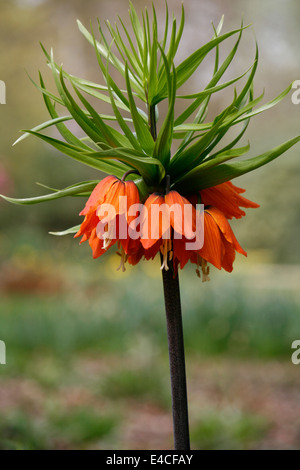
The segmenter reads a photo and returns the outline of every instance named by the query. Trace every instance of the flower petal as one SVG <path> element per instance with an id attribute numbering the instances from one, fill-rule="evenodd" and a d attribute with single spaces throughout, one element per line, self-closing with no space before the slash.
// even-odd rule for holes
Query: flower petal
<path id="1" fill-rule="evenodd" d="M 247 254 L 242 248 L 238 242 L 232 230 L 228 221 L 224 215 L 221 211 L 214 207 L 209 208 L 205 211 L 210 214 L 213 218 L 227 241 L 232 244 L 235 250 L 244 255 L 247 256 Z"/>
<path id="2" fill-rule="evenodd" d="M 149 196 L 144 205 L 144 209 L 142 219 L 142 235 L 141 242 L 144 248 L 147 250 L 150 248 L 159 240 L 164 236 L 166 236 L 168 231 L 170 231 L 170 219 L 168 207 L 165 203 L 165 198 L 162 194 L 154 193 Z"/>
<path id="3" fill-rule="evenodd" d="M 218 226 L 213 217 L 206 211 L 204 213 L 204 243 L 202 248 L 198 252 L 203 259 L 212 264 L 217 268 L 221 270 L 222 264 L 222 251 L 221 234 Z"/>
<path id="4" fill-rule="evenodd" d="M 190 240 L 195 238 L 196 226 L 196 213 L 195 209 L 191 203 L 187 199 L 182 196 L 176 191 L 170 191 L 165 197 L 165 203 L 169 206 L 170 210 L 170 221 L 171 225 L 178 234 L 184 236 Z"/>
<path id="5" fill-rule="evenodd" d="M 117 179 L 113 185 L 111 185 L 105 196 L 104 203 L 110 205 L 115 209 L 116 215 L 122 213 L 123 213 L 124 209 L 123 205 L 120 205 L 120 197 L 124 197 L 125 195 L 125 183 L 118 179 Z"/>
<path id="6" fill-rule="evenodd" d="M 85 207 L 80 213 L 80 215 L 86 215 L 91 211 L 96 210 L 96 209 L 104 200 L 106 194 L 109 190 L 112 184 L 119 180 L 114 176 L 107 176 L 97 184 L 86 203 Z"/>
<path id="7" fill-rule="evenodd" d="M 251 208 L 256 208 L 260 206 L 238 194 L 245 191 L 244 190 L 235 186 L 230 182 L 226 182 L 211 188 L 205 189 L 200 191 L 201 198 L 201 202 L 205 205 L 210 205 L 216 207 L 223 212 L 228 219 L 232 219 L 234 217 L 238 219 L 245 215 L 244 211 L 240 209 L 240 207 Z"/>

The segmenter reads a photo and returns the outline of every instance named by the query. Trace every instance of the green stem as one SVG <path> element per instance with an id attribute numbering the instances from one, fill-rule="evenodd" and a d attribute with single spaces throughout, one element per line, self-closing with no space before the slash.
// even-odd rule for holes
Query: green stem
<path id="1" fill-rule="evenodd" d="M 148 122 L 150 130 L 152 136 L 154 141 L 158 140 L 157 139 L 156 119 L 155 106 L 155 105 L 150 105 L 148 109 L 149 109 L 148 116 Z"/>

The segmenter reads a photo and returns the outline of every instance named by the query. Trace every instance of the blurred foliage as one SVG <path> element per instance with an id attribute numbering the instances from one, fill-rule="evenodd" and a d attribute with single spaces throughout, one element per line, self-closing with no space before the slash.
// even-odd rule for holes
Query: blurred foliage
<path id="1" fill-rule="evenodd" d="M 42 419 L 34 419 L 30 415 L 20 411 L 15 412 L 0 418 L 0 430 L 1 434 L 0 447 L 1 450 L 39 450 L 62 449 L 66 448 L 71 449 L 80 444 L 83 450 L 86 445 L 97 441 L 112 432 L 118 422 L 115 417 L 102 416 L 97 414 L 93 411 L 83 408 L 79 408 L 70 412 L 62 410 L 56 414 L 47 416 Z"/>
<path id="2" fill-rule="evenodd" d="M 193 429 L 191 437 L 191 441 L 196 443 L 196 447 L 205 450 L 246 450 L 250 448 L 253 440 L 257 440 L 259 436 L 263 435 L 268 428 L 268 424 L 265 420 L 258 416 L 246 414 L 237 409 L 225 409 L 220 412 L 214 410 L 208 411 L 199 418 L 199 422 Z"/>
<path id="3" fill-rule="evenodd" d="M 170 409 L 171 405 L 170 401 L 171 399 L 170 395 L 168 392 L 168 384 L 166 378 L 169 375 L 167 369 L 164 374 L 148 366 L 143 369 L 139 368 L 135 370 L 130 369 L 126 370 L 116 370 L 107 376 L 102 386 L 102 393 L 103 395 L 113 399 L 129 399 L 137 401 L 145 401 L 148 403 L 152 403 L 157 404 L 164 408 Z"/>
<path id="4" fill-rule="evenodd" d="M 46 246 L 43 236 L 27 240 L 14 251 L 6 245 L 7 253 L 11 253 L 10 263 L 2 264 L 0 283 L 1 338 L 7 343 L 7 365 L 0 368 L 0 449 L 89 449 L 126 448 L 126 435 L 122 430 L 141 414 L 141 425 L 147 434 L 146 420 L 152 419 L 157 424 L 165 413 L 171 419 L 170 391 L 165 320 L 161 301 L 162 297 L 159 262 L 146 262 L 123 273 L 116 273 L 117 257 L 108 253 L 99 265 L 87 256 L 88 247 L 78 250 L 70 237 L 67 251 L 65 243 L 54 240 Z M 193 392 L 191 398 L 191 428 L 193 449 L 240 449 L 257 448 L 272 431 L 269 418 L 252 409 L 243 409 L 240 405 L 244 389 L 237 383 L 238 395 L 231 397 L 237 407 L 231 409 L 225 401 L 215 407 L 209 407 L 195 381 L 203 382 L 199 366 L 208 360 L 211 365 L 230 357 L 229 373 L 221 370 L 215 374 L 215 385 L 222 397 L 231 396 L 230 388 L 235 381 L 243 380 L 233 367 L 238 357 L 245 375 L 250 361 L 281 361 L 286 371 L 277 377 L 273 390 L 278 390 L 280 401 L 294 383 L 287 373 L 290 367 L 291 343 L 300 334 L 300 302 L 297 279 L 299 267 L 269 268 L 241 261 L 234 273 L 228 276 L 213 270 L 211 283 L 202 285 L 192 268 L 182 272 L 181 280 L 189 390 Z M 147 443 L 134 434 L 132 438 L 137 448 L 145 448 Z M 293 269 L 294 284 L 289 282 L 286 269 Z M 257 383 L 253 382 L 251 396 L 255 404 Z M 192 363 L 197 364 L 197 370 L 189 370 Z M 151 411 L 143 418 L 143 409 Z M 208 393 L 212 396 L 217 392 L 213 390 Z"/>
<path id="5" fill-rule="evenodd" d="M 134 347 L 137 338 L 145 338 L 145 351 L 165 348 L 165 322 L 161 305 L 161 284 L 158 260 L 142 263 L 140 267 L 129 268 L 124 274 L 116 271 L 119 261 L 117 255 L 108 253 L 98 264 L 88 256 L 89 247 L 74 247 L 72 237 L 68 239 L 69 247 L 61 240 L 44 245 L 43 238 L 36 237 L 14 249 L 13 241 L 10 249 L 4 245 L 6 255 L 11 251 L 10 263 L 3 263 L 0 278 L 1 334 L 16 354 L 56 351 L 61 356 L 67 357 L 79 351 L 118 352 L 125 351 L 127 347 Z M 253 264 L 238 258 L 235 271 L 229 275 L 213 270 L 211 275 L 212 281 L 203 285 L 191 268 L 182 273 L 181 285 L 184 314 L 185 344 L 188 352 L 206 354 L 227 354 L 248 357 L 289 357 L 291 343 L 300 330 L 300 307 L 298 291 L 299 268 L 278 267 Z M 289 281 L 289 272 L 294 282 Z"/>

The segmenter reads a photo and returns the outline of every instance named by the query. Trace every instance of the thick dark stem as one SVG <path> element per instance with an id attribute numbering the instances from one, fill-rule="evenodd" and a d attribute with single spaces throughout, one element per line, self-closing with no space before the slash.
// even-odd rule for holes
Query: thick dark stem
<path id="1" fill-rule="evenodd" d="M 174 443 L 175 450 L 190 450 L 188 412 L 187 394 L 185 362 L 183 333 L 180 294 L 178 273 L 174 278 L 172 267 L 167 271 L 164 269 L 162 272 L 164 291 L 169 351 L 170 371 L 171 378 L 172 400 Z"/>

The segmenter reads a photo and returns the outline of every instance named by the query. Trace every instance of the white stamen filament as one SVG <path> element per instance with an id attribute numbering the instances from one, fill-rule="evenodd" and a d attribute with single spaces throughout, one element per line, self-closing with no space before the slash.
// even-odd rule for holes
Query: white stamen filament
<path id="1" fill-rule="evenodd" d="M 114 224 L 106 224 L 104 231 L 105 229 L 105 231 L 102 236 L 103 244 L 103 249 L 106 250 L 108 249 L 113 238 L 113 229 L 112 225 Z"/>
<path id="2" fill-rule="evenodd" d="M 163 242 L 160 248 L 160 250 L 163 256 L 163 261 L 161 266 L 161 270 L 165 269 L 167 272 L 169 269 L 168 262 L 172 260 L 173 256 L 172 246 L 172 242 L 171 239 L 163 239 Z"/>

